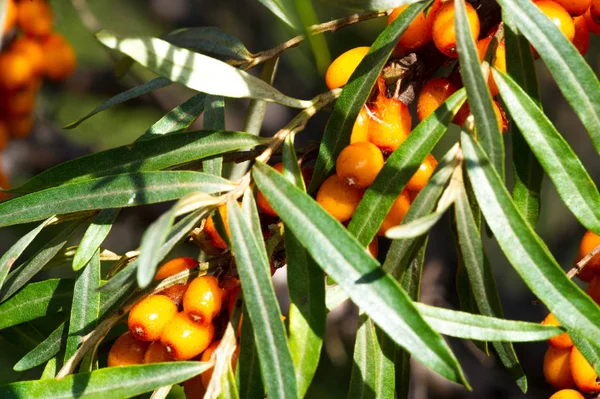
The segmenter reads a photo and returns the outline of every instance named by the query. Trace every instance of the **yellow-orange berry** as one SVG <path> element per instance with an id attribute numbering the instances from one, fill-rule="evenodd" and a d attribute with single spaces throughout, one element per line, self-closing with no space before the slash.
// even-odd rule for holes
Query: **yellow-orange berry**
<path id="1" fill-rule="evenodd" d="M 200 354 L 208 347 L 214 336 L 214 325 L 210 323 L 203 324 L 194 322 L 186 312 L 180 312 L 169 322 L 163 331 L 160 338 L 161 341 L 173 359 L 178 360 L 188 360 Z"/>
<path id="2" fill-rule="evenodd" d="M 42 41 L 42 46 L 45 56 L 45 74 L 49 79 L 56 80 L 64 80 L 72 74 L 76 67 L 77 61 L 74 49 L 68 41 L 62 36 L 56 33 L 54 33 Z"/>
<path id="3" fill-rule="evenodd" d="M 137 338 L 144 341 L 153 341 L 159 338 L 164 328 L 173 318 L 177 313 L 177 306 L 168 297 L 161 295 L 152 295 L 147 297 L 138 303 L 131 309 L 128 319 L 128 324 L 130 332 Z"/>
<path id="4" fill-rule="evenodd" d="M 370 120 L 369 133 L 369 141 L 381 149 L 385 155 L 397 149 L 406 139 L 410 133 L 412 120 L 407 106 L 399 100 L 393 98 L 387 99 L 384 94 L 380 93 L 377 99 L 373 116 Z"/>
<path id="5" fill-rule="evenodd" d="M 584 235 L 580 243 L 579 253 L 577 261 L 578 261 L 584 258 L 598 246 L 600 245 L 600 237 L 591 231 L 587 230 Z M 600 271 L 600 252 L 591 258 L 586 265 L 584 270 L 588 269 L 596 271 Z"/>
<path id="6" fill-rule="evenodd" d="M 592 0 L 552 0 L 562 6 L 568 13 L 574 16 L 578 16 L 583 14 L 592 4 Z"/>
<path id="7" fill-rule="evenodd" d="M 594 369 L 579 350 L 574 345 L 571 350 L 570 359 L 570 367 L 572 376 L 575 383 L 580 390 L 584 392 L 596 392 L 600 391 L 600 384 L 598 381 L 598 375 Z"/>
<path id="8" fill-rule="evenodd" d="M 419 48 L 430 42 L 432 39 L 432 32 L 433 22 L 438 9 L 439 9 L 441 2 L 440 0 L 436 0 L 433 4 L 431 8 L 427 10 L 426 14 L 424 10 L 417 16 L 401 36 L 398 43 L 400 47 L 409 50 L 414 50 Z M 392 23 L 409 5 L 405 5 L 394 9 L 388 18 L 388 25 Z"/>
<path id="9" fill-rule="evenodd" d="M 8 0 L 6 7 L 4 27 L 3 28 L 3 32 L 6 33 L 12 29 L 15 25 L 17 21 L 17 8 L 15 4 L 14 0 Z"/>
<path id="10" fill-rule="evenodd" d="M 572 42 L 577 49 L 581 55 L 585 55 L 589 48 L 590 40 L 590 36 L 588 26 L 583 15 L 578 17 L 574 18 L 574 22 L 575 32 L 574 38 Z"/>
<path id="11" fill-rule="evenodd" d="M 591 7 L 583 14 L 587 25 L 589 32 L 599 35 L 600 33 L 600 21 L 596 21 L 592 16 L 591 13 Z"/>
<path id="12" fill-rule="evenodd" d="M 21 36 L 14 41 L 11 45 L 10 50 L 16 53 L 20 53 L 24 55 L 32 65 L 36 75 L 40 75 L 44 72 L 45 66 L 45 55 L 43 51 L 42 47 L 39 42 L 34 39 L 29 37 Z"/>
<path id="13" fill-rule="evenodd" d="M 125 366 L 140 364 L 142 364 L 144 360 L 144 356 L 149 345 L 149 343 L 137 339 L 128 331 L 119 337 L 113 344 L 108 355 L 108 367 Z"/>
<path id="14" fill-rule="evenodd" d="M 346 84 L 357 67 L 361 62 L 369 51 L 370 47 L 357 47 L 347 51 L 336 58 L 327 69 L 325 77 L 326 85 L 330 90 L 344 86 Z"/>
<path id="15" fill-rule="evenodd" d="M 206 221 L 204 228 L 204 231 L 210 239 L 213 246 L 220 249 L 227 249 L 228 245 L 219 234 L 216 228 L 215 223 L 212 216 L 209 216 Z M 218 211 L 225 227 L 226 232 L 229 234 L 229 229 L 228 224 L 227 207 L 228 206 L 224 205 L 220 207 L 219 206 Z"/>
<path id="16" fill-rule="evenodd" d="M 28 0 L 18 2 L 18 25 L 21 30 L 29 36 L 44 37 L 50 34 L 53 28 L 53 17 L 50 5 L 44 0 Z"/>
<path id="17" fill-rule="evenodd" d="M 502 72 L 506 73 L 506 52 L 505 45 L 504 41 L 500 41 L 497 45 L 492 65 Z M 492 40 L 492 37 L 487 37 L 477 42 L 477 47 L 480 61 L 483 62 L 484 59 L 489 46 Z M 488 86 L 490 90 L 492 97 L 498 96 L 499 92 L 497 85 L 494 79 L 493 75 L 490 70 L 488 78 Z"/>
<path id="18" fill-rule="evenodd" d="M 449 57 L 458 58 L 457 47 L 457 40 L 455 26 L 455 9 L 453 0 L 442 4 L 435 17 L 433 25 L 433 41 L 440 52 Z M 480 21 L 476 11 L 468 2 L 465 2 L 468 20 L 473 40 L 477 40 L 480 32 Z"/>
<path id="19" fill-rule="evenodd" d="M 188 313 L 193 320 L 203 323 L 210 323 L 216 315 L 220 312 L 222 307 L 224 294 L 223 289 L 219 286 L 219 282 L 216 277 L 207 275 L 198 277 L 191 282 L 183 298 L 183 307 L 185 312 Z"/>
<path id="20" fill-rule="evenodd" d="M 33 129 L 34 123 L 33 119 L 31 115 L 27 114 L 28 115 L 17 116 L 13 116 L 6 120 L 9 132 L 11 138 L 16 139 L 23 139 L 29 136 Z"/>
<path id="21" fill-rule="evenodd" d="M 419 191 L 423 189 L 429 180 L 437 166 L 437 162 L 433 155 L 429 154 L 421 164 L 418 169 L 408 182 L 406 186 L 407 189 L 413 191 Z"/>
<path id="22" fill-rule="evenodd" d="M 404 190 L 397 198 L 393 204 L 391 208 L 379 229 L 378 235 L 384 235 L 387 230 L 391 228 L 399 225 L 410 207 L 410 199 L 409 194 Z"/>
<path id="23" fill-rule="evenodd" d="M 417 104 L 417 112 L 419 120 L 423 120 L 432 113 L 454 93 L 457 91 L 456 86 L 446 78 L 437 77 L 430 80 L 424 85 L 418 97 Z"/>
<path id="24" fill-rule="evenodd" d="M 372 184 L 380 170 L 382 169 L 384 162 L 383 156 L 378 147 L 368 142 L 358 142 L 360 143 L 351 144 L 343 149 L 338 156 L 336 163 L 336 172 L 338 177 L 349 186 L 363 189 L 368 187 Z"/>
<path id="25" fill-rule="evenodd" d="M 367 142 L 369 137 L 370 115 L 370 111 L 366 104 L 361 109 L 353 126 L 350 139 L 350 143 L 353 144 L 359 142 Z"/>
<path id="26" fill-rule="evenodd" d="M 600 276 L 596 275 L 591 280 L 586 290 L 586 292 L 596 303 L 600 305 Z"/>
<path id="27" fill-rule="evenodd" d="M 34 67 L 29 61 L 26 56 L 21 53 L 11 51 L 7 51 L 0 55 L 0 87 L 10 91 L 17 90 L 26 86 L 32 80 L 35 75 Z"/>
<path id="28" fill-rule="evenodd" d="M 567 11 L 559 4 L 553 1 L 547 0 L 540 0 L 535 3 L 537 6 L 551 21 L 567 38 L 569 41 L 573 41 L 575 30 L 573 19 Z"/>
<path id="29" fill-rule="evenodd" d="M 347 186 L 337 175 L 332 175 L 323 182 L 316 195 L 316 201 L 334 218 L 341 222 L 349 220 L 354 213 L 363 195 L 363 191 L 354 187 Z"/>
<path id="30" fill-rule="evenodd" d="M 553 394 L 549 399 L 584 399 L 584 396 L 579 392 L 575 390 L 571 389 L 563 389 Z"/>
<path id="31" fill-rule="evenodd" d="M 574 344 L 569 335 L 566 332 L 554 337 L 553 337 L 548 340 L 550 344 L 554 347 L 558 348 L 565 349 L 571 348 Z M 554 313 L 549 313 L 546 318 L 542 322 L 542 324 L 552 326 L 560 327 L 560 323 L 553 314 Z"/>
<path id="32" fill-rule="evenodd" d="M 544 376 L 547 382 L 556 388 L 559 389 L 569 388 L 575 385 L 571 372 L 570 360 L 571 348 L 563 349 L 549 346 L 546 352 L 543 364 L 543 370 Z"/>
<path id="33" fill-rule="evenodd" d="M 174 360 L 169 353 L 164 345 L 158 340 L 151 343 L 146 351 L 144 355 L 143 363 L 147 364 L 154 363 L 169 362 Z"/>
<path id="34" fill-rule="evenodd" d="M 169 287 L 159 292 L 158 291 L 158 295 L 162 295 L 168 297 L 176 305 L 178 309 L 182 306 L 183 302 L 183 298 L 190 284 L 176 284 Z"/>
<path id="35" fill-rule="evenodd" d="M 275 217 L 277 216 L 277 214 L 268 201 L 262 192 L 258 189 L 256 198 L 257 206 L 266 214 Z M 281 174 L 283 170 L 283 163 L 279 163 L 272 167 Z"/>
<path id="36" fill-rule="evenodd" d="M 160 267 L 155 276 L 153 280 L 161 280 L 181 272 L 188 269 L 192 269 L 198 265 L 198 260 L 188 257 L 179 257 L 170 260 L 165 263 Z"/>

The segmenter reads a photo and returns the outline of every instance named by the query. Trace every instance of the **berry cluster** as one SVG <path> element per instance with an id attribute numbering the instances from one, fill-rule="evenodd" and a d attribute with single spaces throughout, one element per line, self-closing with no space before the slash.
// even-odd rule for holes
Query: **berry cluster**
<path id="1" fill-rule="evenodd" d="M 583 399 L 583 394 L 571 388 L 575 387 L 584 393 L 595 393 L 600 392 L 600 382 L 594 369 L 574 344 L 568 333 L 564 333 L 549 340 L 549 345 L 544 359 L 543 368 L 545 378 L 548 383 L 560 390 L 551 397 L 551 399 Z M 596 303 L 600 304 L 600 254 L 590 258 L 578 276 L 584 281 L 589 282 L 586 292 Z M 600 236 L 588 230 L 584 235 L 580 244 L 578 261 L 584 258 L 600 244 Z M 541 324 L 560 326 L 559 322 L 551 312 Z"/>
<path id="2" fill-rule="evenodd" d="M 136 304 L 129 313 L 128 320 L 129 331 L 120 336 L 111 347 L 108 358 L 108 367 L 165 362 L 177 360 L 191 360 L 208 361 L 220 341 L 213 339 L 218 335 L 216 319 L 225 308 L 231 314 L 240 289 L 238 280 L 232 277 L 227 277 L 220 283 L 215 276 L 205 275 L 194 279 L 190 283 L 174 285 L 156 294 L 148 296 Z M 193 258 L 182 257 L 173 259 L 162 265 L 155 276 L 155 280 L 160 280 L 185 270 L 195 268 L 199 263 Z M 212 373 L 212 369 L 184 383 L 187 397 L 194 397 L 208 386 Z M 237 349 L 232 361 L 234 370 L 238 354 Z"/>

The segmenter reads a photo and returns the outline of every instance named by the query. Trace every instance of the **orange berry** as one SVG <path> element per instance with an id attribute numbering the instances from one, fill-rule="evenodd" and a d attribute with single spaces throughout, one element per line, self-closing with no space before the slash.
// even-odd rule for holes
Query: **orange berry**
<path id="1" fill-rule="evenodd" d="M 374 237 L 372 241 L 370 243 L 367 248 L 369 253 L 373 258 L 377 259 L 378 255 L 378 247 L 379 249 L 378 242 L 378 238 L 376 237 Z"/>
<path id="2" fill-rule="evenodd" d="M 228 247 L 227 243 L 222 239 L 217 230 L 212 216 L 209 216 L 206 221 L 204 228 L 204 231 L 210 239 L 213 246 L 220 249 L 227 249 Z M 225 226 L 226 231 L 229 235 L 229 229 L 227 221 L 228 220 L 227 213 L 227 206 L 223 205 L 218 208 L 218 211 Z"/>
<path id="3" fill-rule="evenodd" d="M 372 184 L 380 170 L 382 169 L 384 162 L 383 156 L 378 147 L 368 142 L 358 142 L 360 143 L 351 144 L 343 149 L 339 155 L 336 162 L 336 171 L 338 178 L 347 184 L 347 185 L 363 189 L 368 187 Z"/>
<path id="4" fill-rule="evenodd" d="M 29 36 L 44 37 L 50 34 L 53 28 L 53 15 L 50 5 L 44 0 L 28 0 L 18 2 L 18 25 L 21 30 Z"/>
<path id="5" fill-rule="evenodd" d="M 571 352 L 571 348 L 562 349 L 549 346 L 546 352 L 543 364 L 543 371 L 546 381 L 558 389 L 570 388 L 575 385 L 571 372 L 570 360 Z"/>
<path id="6" fill-rule="evenodd" d="M 600 24 L 600 1 L 598 0 L 591 0 L 591 3 L 589 8 L 589 12 L 592 19 L 596 24 Z M 584 12 L 587 11 L 586 9 Z"/>
<path id="7" fill-rule="evenodd" d="M 434 19 L 432 34 L 434 43 L 440 52 L 449 57 L 458 58 L 457 47 L 457 40 L 455 26 L 455 9 L 453 0 L 441 5 Z M 479 36 L 480 30 L 480 22 L 476 11 L 470 3 L 465 2 L 466 9 L 473 40 L 476 41 Z"/>
<path id="8" fill-rule="evenodd" d="M 563 389 L 553 394 L 549 399 L 584 399 L 584 396 L 579 392 L 575 390 L 571 389 Z"/>
<path id="9" fill-rule="evenodd" d="M 409 50 L 414 50 L 419 48 L 430 42 L 432 39 L 432 29 L 434 19 L 441 2 L 436 0 L 430 9 L 422 12 L 417 16 L 401 36 L 398 43 L 400 47 Z M 388 25 L 392 23 L 409 5 L 405 5 L 394 9 L 388 18 Z"/>
<path id="10" fill-rule="evenodd" d="M 589 32 L 599 35 L 600 33 L 600 21 L 596 21 L 591 14 L 591 6 L 583 15 L 586 22 Z M 593 3 L 596 4 L 596 2 Z"/>
<path id="11" fill-rule="evenodd" d="M 583 258 L 589 253 L 593 251 L 596 247 L 600 245 L 600 237 L 591 231 L 587 230 L 584 235 L 580 243 L 579 253 L 578 255 L 577 262 Z M 586 265 L 584 270 L 589 269 L 593 270 L 597 272 L 600 271 L 600 252 L 592 257 Z"/>
<path id="12" fill-rule="evenodd" d="M 590 36 L 588 26 L 586 22 L 585 17 L 581 16 L 574 18 L 575 34 L 573 41 L 573 45 L 577 48 L 581 55 L 585 55 L 589 48 L 590 40 Z"/>
<path id="13" fill-rule="evenodd" d="M 384 94 L 380 93 L 375 104 L 375 111 L 374 116 L 370 119 L 369 134 L 369 141 L 374 144 L 382 150 L 384 154 L 390 153 L 397 149 L 405 140 L 410 132 L 412 122 L 410 113 L 407 106 L 399 100 L 393 98 L 387 99 Z"/>
<path id="14" fill-rule="evenodd" d="M 12 91 L 25 87 L 33 78 L 35 74 L 34 68 L 26 56 L 21 53 L 12 51 L 7 51 L 0 55 L 0 87 Z"/>
<path id="15" fill-rule="evenodd" d="M 370 115 L 370 111 L 366 104 L 361 109 L 353 126 L 350 139 L 350 143 L 353 144 L 359 142 L 367 142 L 369 137 Z"/>
<path id="16" fill-rule="evenodd" d="M 553 337 L 548 340 L 550 344 L 554 347 L 562 349 L 566 349 L 570 348 L 574 345 L 569 335 L 566 332 L 554 337 Z M 549 313 L 545 319 L 543 320 L 541 324 L 552 326 L 560 327 L 560 323 L 553 314 L 554 313 Z"/>
<path id="17" fill-rule="evenodd" d="M 274 209 L 273 209 L 264 195 L 260 190 L 258 190 L 256 199 L 257 205 L 262 211 L 268 215 L 275 217 L 277 216 L 277 214 Z M 283 163 L 279 163 L 272 167 L 281 174 L 283 170 Z"/>
<path id="18" fill-rule="evenodd" d="M 207 275 L 198 277 L 191 282 L 189 287 L 184 296 L 183 301 L 184 312 L 188 313 L 193 320 L 203 323 L 210 323 L 213 319 L 221 310 L 223 302 L 224 293 L 222 288 L 220 288 L 218 279 L 216 277 Z"/>
<path id="19" fill-rule="evenodd" d="M 344 222 L 350 219 L 354 213 L 363 195 L 363 191 L 354 187 L 347 186 L 337 175 L 332 175 L 323 182 L 316 195 L 316 200 L 329 214 L 340 222 Z"/>
<path id="20" fill-rule="evenodd" d="M 24 115 L 22 116 L 17 116 L 9 118 L 6 122 L 8 126 L 10 136 L 14 139 L 23 139 L 29 136 L 33 129 L 34 123 L 33 119 L 31 115 Z"/>
<path id="21" fill-rule="evenodd" d="M 173 359 L 163 344 L 158 340 L 151 343 L 145 353 L 143 359 L 143 363 L 147 364 L 154 363 L 168 362 L 173 361 Z"/>
<path id="22" fill-rule="evenodd" d="M 5 189 L 10 189 L 11 185 L 9 180 L 7 176 L 5 175 L 1 169 L 0 170 L 0 188 Z M 4 201 L 10 199 L 11 195 L 7 193 L 0 192 L 0 201 Z"/>
<path id="23" fill-rule="evenodd" d="M 144 356 L 150 344 L 146 342 L 136 339 L 128 330 L 114 342 L 108 354 L 108 367 L 124 366 L 142 364 L 144 361 Z"/>
<path id="24" fill-rule="evenodd" d="M 202 383 L 201 375 L 199 375 L 183 382 L 184 391 L 186 399 L 204 398 L 206 391 L 205 387 Z"/>
<path id="25" fill-rule="evenodd" d="M 45 56 L 45 74 L 49 79 L 56 80 L 64 80 L 72 74 L 76 67 L 77 62 L 75 52 L 70 43 L 62 36 L 56 33 L 54 33 L 42 41 L 42 46 Z"/>
<path id="26" fill-rule="evenodd" d="M 161 280 L 186 270 L 195 268 L 198 264 L 198 260 L 188 257 L 178 257 L 168 261 L 161 266 L 155 275 L 154 280 Z"/>
<path id="27" fill-rule="evenodd" d="M 600 276 L 596 275 L 590 282 L 586 290 L 586 292 L 596 303 L 600 305 Z"/>
<path id="28" fill-rule="evenodd" d="M 392 227 L 398 226 L 408 211 L 410 207 L 410 199 L 409 194 L 404 190 L 397 198 L 393 204 L 390 210 L 384 220 L 378 232 L 378 235 L 385 235 L 385 232 Z"/>
<path id="29" fill-rule="evenodd" d="M 552 0 L 560 5 L 570 14 L 574 16 L 578 16 L 583 14 L 590 6 L 592 4 L 592 0 Z"/>
<path id="30" fill-rule="evenodd" d="M 35 101 L 37 96 L 37 84 L 31 84 L 21 90 L 5 93 L 0 100 L 0 103 L 7 115 L 14 116 L 26 116 L 31 113 L 35 105 Z"/>
<path id="31" fill-rule="evenodd" d="M 29 37 L 21 36 L 14 41 L 10 47 L 11 51 L 25 55 L 28 60 L 32 65 L 36 75 L 40 75 L 43 73 L 45 66 L 44 62 L 45 56 L 42 47 L 39 42 Z"/>
<path id="32" fill-rule="evenodd" d="M 216 349 L 220 343 L 220 339 L 216 341 L 212 342 L 210 346 L 202 353 L 200 361 L 205 362 L 209 361 L 213 353 Z M 200 375 L 203 386 L 207 389 L 213 374 L 214 367 L 212 367 Z M 238 344 L 232 355 L 231 362 L 232 369 L 234 372 L 237 365 L 237 362 L 239 355 L 240 348 Z"/>
<path id="33" fill-rule="evenodd" d="M 161 295 L 168 297 L 178 308 L 182 305 L 184 296 L 190 284 L 176 284 L 163 290 L 157 293 Z"/>
<path id="34" fill-rule="evenodd" d="M 569 41 L 573 41 L 575 34 L 575 28 L 573 19 L 567 11 L 559 4 L 554 1 L 546 0 L 540 0 L 535 3 L 538 7 L 567 38 Z"/>
<path id="35" fill-rule="evenodd" d="M 15 4 L 14 0 L 8 0 L 7 2 L 3 32 L 6 33 L 12 29 L 15 25 L 17 21 L 17 8 Z"/>
<path id="36" fill-rule="evenodd" d="M 179 312 L 167 325 L 161 335 L 160 339 L 163 344 L 174 360 L 188 360 L 200 354 L 208 347 L 214 336 L 214 325 L 211 323 L 202 324 L 194 322 L 187 313 Z"/>
<path id="37" fill-rule="evenodd" d="M 357 47 L 347 51 L 336 58 L 327 69 L 325 77 L 326 85 L 330 90 L 344 86 L 348 81 L 355 70 L 364 58 L 370 49 L 370 47 Z"/>
<path id="38" fill-rule="evenodd" d="M 496 117 L 498 128 L 500 133 L 504 133 L 508 127 L 506 116 L 500 105 L 496 100 L 492 102 L 494 112 Z M 471 115 L 470 108 L 467 101 L 461 107 L 453 119 L 453 123 L 457 125 L 462 126 L 466 122 L 467 118 Z"/>
<path id="39" fill-rule="evenodd" d="M 4 150 L 8 144 L 9 140 L 9 132 L 7 124 L 4 121 L 0 120 L 0 151 Z M 3 194 L 0 194 L 0 201 L 1 199 L 1 195 Z M 0 187 L 2 186 L 0 183 Z"/>
<path id="40" fill-rule="evenodd" d="M 599 272 L 590 268 L 586 267 L 584 267 L 577 275 L 578 278 L 582 281 L 587 282 L 591 282 L 591 281 L 594 277 L 598 275 Z"/>
<path id="41" fill-rule="evenodd" d="M 506 52 L 505 45 L 504 41 L 500 41 L 497 45 L 494 58 L 492 65 L 498 69 L 502 72 L 506 73 Z M 477 42 L 477 46 L 480 62 L 483 62 L 488 48 L 493 38 L 491 37 L 487 37 Z M 488 77 L 488 86 L 490 90 L 492 97 L 498 96 L 499 91 L 491 70 Z"/>
<path id="42" fill-rule="evenodd" d="M 151 295 L 139 302 L 131 309 L 128 319 L 128 324 L 130 332 L 137 338 L 144 341 L 153 341 L 158 339 L 165 327 L 177 313 L 177 306 L 168 297 L 161 295 Z"/>
<path id="43" fill-rule="evenodd" d="M 457 91 L 456 86 L 446 78 L 437 77 L 430 80 L 424 85 L 419 94 L 417 102 L 417 112 L 419 120 L 423 120 L 432 113 L 454 93 Z"/>
<path id="44" fill-rule="evenodd" d="M 600 391 L 600 384 L 598 381 L 598 375 L 594 369 L 579 350 L 574 345 L 571 350 L 570 359 L 570 367 L 572 376 L 575 383 L 579 389 L 584 392 L 596 392 Z"/>
<path id="45" fill-rule="evenodd" d="M 406 185 L 406 189 L 413 191 L 419 191 L 423 189 L 429 180 L 438 164 L 436 160 L 433 155 L 429 154 L 422 163 Z"/>

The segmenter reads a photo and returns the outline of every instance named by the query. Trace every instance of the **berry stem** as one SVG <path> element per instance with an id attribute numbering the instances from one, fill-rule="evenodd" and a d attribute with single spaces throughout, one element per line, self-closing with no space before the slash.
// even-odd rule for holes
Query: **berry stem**
<path id="1" fill-rule="evenodd" d="M 578 262 L 576 264 L 573 268 L 568 271 L 567 276 L 570 280 L 571 279 L 582 271 L 583 269 L 592 258 L 599 253 L 600 253 L 600 245 L 598 245 L 590 252 Z"/>

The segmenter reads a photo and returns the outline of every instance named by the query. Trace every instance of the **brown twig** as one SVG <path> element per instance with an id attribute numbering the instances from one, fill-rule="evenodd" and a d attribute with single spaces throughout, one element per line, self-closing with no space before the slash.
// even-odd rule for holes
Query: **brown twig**
<path id="1" fill-rule="evenodd" d="M 570 280 L 571 279 L 582 271 L 584 267 L 588 264 L 591 259 L 600 252 L 600 245 L 598 245 L 590 252 L 578 262 L 576 264 L 573 268 L 568 271 L 567 276 Z"/>

